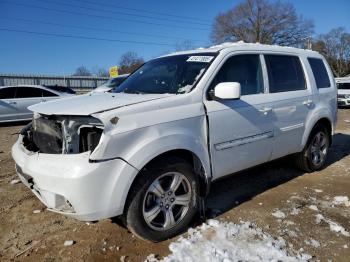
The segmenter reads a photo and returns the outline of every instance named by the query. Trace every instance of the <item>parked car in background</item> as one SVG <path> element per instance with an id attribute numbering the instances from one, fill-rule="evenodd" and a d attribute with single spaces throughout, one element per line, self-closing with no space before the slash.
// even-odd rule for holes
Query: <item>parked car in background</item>
<path id="1" fill-rule="evenodd" d="M 65 86 L 55 85 L 42 85 L 45 87 L 61 93 L 74 94 L 76 94 L 76 90 L 75 92 L 74 90 L 70 88 Z"/>
<path id="2" fill-rule="evenodd" d="M 47 101 L 69 96 L 73 95 L 65 92 L 60 92 L 50 88 L 44 86 L 38 85 L 19 85 L 17 86 L 6 86 L 0 87 L 0 122 L 8 122 L 29 120 L 32 119 L 33 113 L 32 111 L 28 110 L 28 106 Z"/>
<path id="3" fill-rule="evenodd" d="M 338 91 L 338 105 L 341 106 L 350 106 L 350 77 L 344 77 L 342 78 L 336 78 L 335 80 L 337 85 Z"/>
<path id="4" fill-rule="evenodd" d="M 100 93 L 109 92 L 113 89 L 119 86 L 129 75 L 130 74 L 125 74 L 121 75 L 117 76 L 119 77 L 112 78 L 110 79 L 106 82 L 93 90 L 92 92 Z"/>
<path id="5" fill-rule="evenodd" d="M 307 173 L 322 169 L 325 165 L 336 123 L 337 107 L 337 94 L 332 72 L 324 57 L 317 52 L 295 48 L 243 43 L 227 43 L 209 48 L 179 52 L 156 58 L 142 65 L 111 93 L 94 93 L 31 106 L 34 113 L 33 122 L 23 129 L 12 149 L 18 175 L 22 182 L 52 211 L 81 220 L 91 221 L 120 216 L 134 234 L 142 238 L 154 241 L 167 239 L 181 232 L 188 226 L 198 210 L 204 207 L 203 203 L 210 190 L 212 181 L 245 169 L 291 154 L 296 166 Z"/>

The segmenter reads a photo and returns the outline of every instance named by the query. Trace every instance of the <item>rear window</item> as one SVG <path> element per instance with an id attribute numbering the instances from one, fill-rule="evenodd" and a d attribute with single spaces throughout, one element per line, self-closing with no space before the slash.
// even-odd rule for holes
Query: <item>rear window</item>
<path id="1" fill-rule="evenodd" d="M 311 67 L 316 83 L 318 89 L 321 88 L 327 88 L 331 86 L 330 83 L 329 77 L 323 61 L 321 60 L 323 59 L 313 58 L 308 58 L 309 63 Z"/>
<path id="2" fill-rule="evenodd" d="M 265 55 L 265 59 L 268 72 L 269 82 L 269 89 L 270 93 L 293 91 L 302 90 L 306 89 L 306 84 L 304 75 L 302 67 L 299 58 L 295 56 L 279 55 Z"/>

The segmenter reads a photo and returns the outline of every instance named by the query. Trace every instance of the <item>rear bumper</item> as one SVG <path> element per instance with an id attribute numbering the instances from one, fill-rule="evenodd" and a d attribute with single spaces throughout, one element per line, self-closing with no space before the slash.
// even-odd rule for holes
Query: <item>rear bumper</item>
<path id="1" fill-rule="evenodd" d="M 19 177 L 24 184 L 31 189 L 34 194 L 47 206 L 49 210 L 63 214 L 80 220 L 89 221 L 102 219 L 119 215 L 123 213 L 124 206 L 126 197 L 132 182 L 139 171 L 121 159 L 117 159 L 105 161 L 100 161 L 96 163 L 89 162 L 89 152 L 78 154 L 65 155 L 61 154 L 41 154 L 28 151 L 22 144 L 22 135 L 12 147 L 12 156 L 16 163 L 16 170 Z"/>

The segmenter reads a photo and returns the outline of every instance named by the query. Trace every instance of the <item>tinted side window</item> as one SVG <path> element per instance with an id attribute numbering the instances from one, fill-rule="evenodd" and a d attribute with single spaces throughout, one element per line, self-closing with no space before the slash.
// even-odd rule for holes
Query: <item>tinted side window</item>
<path id="1" fill-rule="evenodd" d="M 15 97 L 16 89 L 16 87 L 11 87 L 7 88 L 4 88 L 0 89 L 0 99 L 10 99 Z"/>
<path id="2" fill-rule="evenodd" d="M 309 63 L 311 67 L 316 83 L 317 88 L 326 88 L 331 86 L 327 71 L 323 62 L 322 59 L 312 58 L 308 58 Z"/>
<path id="3" fill-rule="evenodd" d="M 46 90 L 42 89 L 41 92 L 42 90 L 42 96 L 45 97 L 50 97 L 59 96 L 57 95 L 56 94 Z"/>
<path id="4" fill-rule="evenodd" d="M 301 90 L 306 89 L 305 79 L 302 67 L 299 58 L 295 56 L 277 55 L 265 55 L 265 59 L 268 72 L 270 93 L 274 93 L 281 92 Z"/>
<path id="5" fill-rule="evenodd" d="M 41 89 L 37 88 L 27 87 L 18 87 L 17 89 L 16 98 L 27 98 L 42 97 L 42 94 Z"/>
<path id="6" fill-rule="evenodd" d="M 224 82 L 239 82 L 241 86 L 241 95 L 258 94 L 264 92 L 264 88 L 263 83 L 261 67 L 259 55 L 237 55 L 229 58 L 224 64 L 220 70 L 215 77 L 211 85 L 210 89 L 213 90 L 215 86 L 219 83 Z"/>

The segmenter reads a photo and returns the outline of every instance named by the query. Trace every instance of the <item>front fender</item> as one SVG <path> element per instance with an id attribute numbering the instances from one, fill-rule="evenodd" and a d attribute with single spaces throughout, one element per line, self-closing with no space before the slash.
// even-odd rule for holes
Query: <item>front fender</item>
<path id="1" fill-rule="evenodd" d="M 204 116 L 199 116 L 160 124 L 118 134 L 104 134 L 103 140 L 90 157 L 91 160 L 99 160 L 115 158 L 121 158 L 139 170 L 156 157 L 168 151 L 182 149 L 187 150 L 196 155 L 201 162 L 207 175 L 211 176 L 209 158 L 206 135 L 206 121 Z"/>

